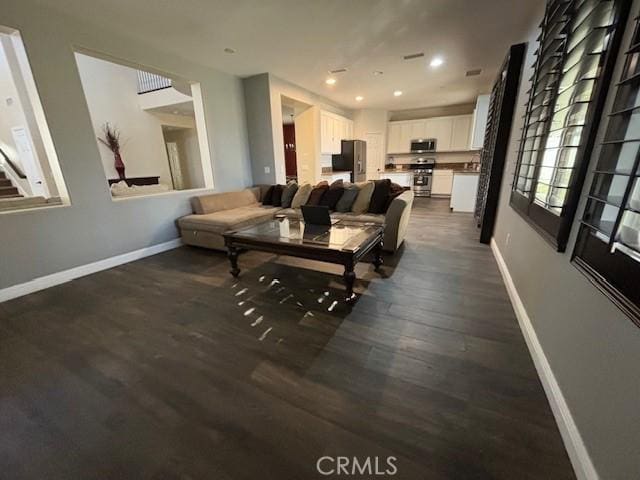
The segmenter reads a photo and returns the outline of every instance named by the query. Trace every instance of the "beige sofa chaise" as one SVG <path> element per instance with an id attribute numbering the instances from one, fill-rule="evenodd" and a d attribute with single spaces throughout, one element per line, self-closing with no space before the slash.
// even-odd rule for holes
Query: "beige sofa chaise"
<path id="1" fill-rule="evenodd" d="M 264 192 L 261 187 L 253 187 L 240 191 L 205 195 L 192 198 L 193 213 L 177 220 L 184 244 L 214 249 L 225 250 L 223 232 L 241 228 L 273 218 L 277 214 L 284 214 L 290 217 L 301 217 L 299 209 L 284 209 L 280 207 L 264 206 L 259 202 Z M 392 200 L 386 214 L 361 214 L 332 212 L 330 217 L 359 222 L 372 222 L 384 225 L 384 251 L 395 252 L 404 241 L 413 202 L 413 193 L 407 190 Z"/>

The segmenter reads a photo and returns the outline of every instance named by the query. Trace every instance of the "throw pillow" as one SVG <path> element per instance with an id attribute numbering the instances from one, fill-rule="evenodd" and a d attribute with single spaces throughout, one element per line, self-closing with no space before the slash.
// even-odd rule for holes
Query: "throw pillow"
<path id="1" fill-rule="evenodd" d="M 397 184 L 392 182 L 390 188 L 390 192 L 387 198 L 387 201 L 384 210 L 385 214 L 389 208 L 393 200 L 394 199 L 404 193 L 405 189 L 405 188 Z"/>
<path id="2" fill-rule="evenodd" d="M 374 181 L 374 190 L 370 202 L 368 210 L 369 213 L 379 214 L 384 213 L 386 204 L 390 191 L 391 183 L 391 179 L 381 179 Z"/>
<path id="3" fill-rule="evenodd" d="M 324 194 L 321 199 L 319 205 L 322 206 L 327 206 L 330 210 L 334 211 L 338 202 L 342 196 L 344 191 L 343 182 L 344 180 L 340 179 L 335 181 L 330 185 L 328 190 Z"/>
<path id="4" fill-rule="evenodd" d="M 306 205 L 318 206 L 321 200 L 325 193 L 329 188 L 328 181 L 322 181 L 317 184 L 312 190 Z"/>
<path id="5" fill-rule="evenodd" d="M 359 188 L 359 192 L 354 203 L 353 204 L 351 210 L 353 213 L 360 214 L 368 212 L 369 205 L 375 186 L 373 182 L 361 182 L 356 184 Z"/>
<path id="6" fill-rule="evenodd" d="M 296 181 L 292 181 L 287 184 L 282 192 L 281 203 L 282 208 L 290 208 L 294 196 L 298 189 L 298 185 Z"/>
<path id="7" fill-rule="evenodd" d="M 307 203 L 313 187 L 309 184 L 302 184 L 297 190 L 295 194 L 291 203 L 291 208 L 299 208 Z"/>
<path id="8" fill-rule="evenodd" d="M 270 203 L 274 206 L 281 206 L 281 200 L 284 187 L 282 187 L 284 186 L 279 184 L 274 186 L 274 188 L 272 196 L 272 203 Z"/>
<path id="9" fill-rule="evenodd" d="M 267 189 L 262 199 L 262 204 L 265 205 L 272 205 L 273 199 L 273 193 L 275 188 L 274 184 Z"/>
<path id="10" fill-rule="evenodd" d="M 349 183 L 345 184 L 343 193 L 336 205 L 335 210 L 342 213 L 350 212 L 358 194 L 360 190 L 357 185 Z"/>

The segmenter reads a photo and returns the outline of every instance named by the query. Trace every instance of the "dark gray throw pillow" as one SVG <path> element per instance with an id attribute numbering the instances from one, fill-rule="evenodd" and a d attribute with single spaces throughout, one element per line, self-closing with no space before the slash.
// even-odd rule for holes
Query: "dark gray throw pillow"
<path id="1" fill-rule="evenodd" d="M 368 212 L 371 213 L 378 214 L 385 213 L 385 208 L 390 191 L 391 185 L 390 179 L 382 179 L 373 181 L 375 185 L 374 189 L 369 206 Z"/>
<path id="2" fill-rule="evenodd" d="M 350 212 L 353 204 L 357 197 L 359 192 L 359 188 L 354 184 L 348 183 L 344 183 L 344 190 L 341 196 L 336 205 L 335 210 L 342 213 Z"/>
<path id="3" fill-rule="evenodd" d="M 298 184 L 294 181 L 287 184 L 282 192 L 281 203 L 282 208 L 290 208 L 293 199 L 298 189 Z"/>

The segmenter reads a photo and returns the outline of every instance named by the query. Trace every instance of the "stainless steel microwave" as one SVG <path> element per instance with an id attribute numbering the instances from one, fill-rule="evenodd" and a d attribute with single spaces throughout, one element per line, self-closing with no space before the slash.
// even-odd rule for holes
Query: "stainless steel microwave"
<path id="1" fill-rule="evenodd" d="M 410 151 L 412 153 L 421 153 L 436 152 L 436 139 L 430 138 L 432 139 L 417 139 L 411 140 Z"/>

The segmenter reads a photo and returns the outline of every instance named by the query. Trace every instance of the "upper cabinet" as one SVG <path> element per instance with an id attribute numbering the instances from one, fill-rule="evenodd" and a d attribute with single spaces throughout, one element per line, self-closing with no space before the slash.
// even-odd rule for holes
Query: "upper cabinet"
<path id="1" fill-rule="evenodd" d="M 465 115 L 442 117 L 404 121 L 389 122 L 388 131 L 387 154 L 396 154 L 410 153 L 411 140 L 423 138 L 435 138 L 437 142 L 436 150 L 440 152 L 455 151 L 468 151 L 471 147 L 471 141 L 473 121 L 473 115 Z"/>
<path id="2" fill-rule="evenodd" d="M 321 154 L 339 154 L 341 151 L 341 140 L 349 140 L 353 139 L 353 133 L 354 125 L 352 120 L 330 112 L 321 111 L 320 116 L 320 134 Z"/>
<path id="3" fill-rule="evenodd" d="M 455 151 L 469 150 L 471 146 L 471 140 L 473 120 L 473 115 L 464 115 L 460 116 L 452 117 L 452 130 L 450 150 Z"/>

